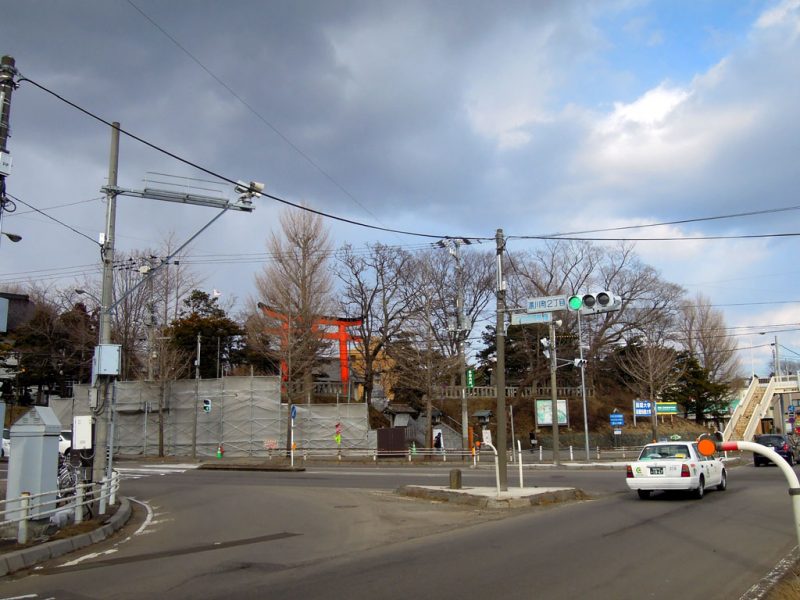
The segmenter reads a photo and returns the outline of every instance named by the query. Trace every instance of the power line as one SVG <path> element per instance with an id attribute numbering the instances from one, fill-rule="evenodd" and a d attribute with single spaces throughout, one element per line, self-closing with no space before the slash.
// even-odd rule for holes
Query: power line
<path id="1" fill-rule="evenodd" d="M 755 234 L 745 234 L 725 236 L 721 235 L 715 236 L 660 237 L 646 238 L 605 238 L 583 237 L 565 237 L 538 235 L 520 236 L 507 236 L 509 240 L 513 239 L 538 240 L 590 241 L 603 242 L 641 242 L 686 241 L 707 241 L 737 239 L 756 239 L 773 238 L 796 237 L 800 236 L 800 232 L 791 232 L 787 233 Z"/>
<path id="2" fill-rule="evenodd" d="M 194 62 L 244 106 L 264 124 L 343 193 L 377 221 L 380 225 L 384 226 L 377 216 L 373 213 L 316 162 L 275 126 L 246 101 L 224 81 L 213 72 L 175 38 L 131 0 L 126 0 L 129 4 L 182 51 Z"/>
<path id="3" fill-rule="evenodd" d="M 648 224 L 642 224 L 590 230 L 577 231 L 549 234 L 549 237 L 556 237 L 574 235 L 628 230 L 632 229 L 647 228 L 671 225 L 691 223 L 742 217 L 776 213 L 796 210 L 800 210 L 800 205 L 793 206 L 730 214 L 679 220 Z"/>
<path id="4" fill-rule="evenodd" d="M 260 191 L 260 195 L 269 198 L 285 205 L 329 219 L 369 229 L 397 234 L 438 239 L 453 237 L 475 240 L 489 240 L 494 238 L 485 237 L 455 236 L 408 231 L 372 225 L 328 213 L 292 202 L 283 198 Z M 241 185 L 236 181 L 180 156 L 140 137 L 120 127 L 119 131 L 130 138 L 146 146 L 175 160 L 234 186 Z M 20 82 L 28 82 L 36 87 L 91 118 L 109 127 L 113 127 L 112 123 L 108 121 L 31 79 L 26 77 L 21 77 Z"/>
<path id="5" fill-rule="evenodd" d="M 89 236 L 81 232 L 69 225 L 57 219 L 37 208 L 29 204 L 17 197 L 11 194 L 6 194 L 18 202 L 28 207 L 34 211 L 39 213 L 46 217 L 78 234 L 79 235 L 91 241 L 94 245 L 101 246 L 98 242 Z"/>

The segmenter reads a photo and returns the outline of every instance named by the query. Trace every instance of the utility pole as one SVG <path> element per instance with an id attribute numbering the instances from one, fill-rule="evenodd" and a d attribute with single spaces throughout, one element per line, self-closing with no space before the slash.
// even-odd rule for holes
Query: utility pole
<path id="1" fill-rule="evenodd" d="M 559 429 L 557 403 L 557 377 L 556 373 L 557 367 L 557 355 L 555 329 L 555 322 L 551 319 L 549 328 L 550 332 L 550 364 L 551 386 L 551 400 L 553 460 L 554 465 L 558 466 L 560 462 Z"/>
<path id="2" fill-rule="evenodd" d="M 496 324 L 496 390 L 497 402 L 496 406 L 497 422 L 497 441 L 499 486 L 501 491 L 508 491 L 507 476 L 507 439 L 506 428 L 507 424 L 505 394 L 505 349 L 504 345 L 505 329 L 505 285 L 502 268 L 502 259 L 505 248 L 504 234 L 502 229 L 497 229 L 496 235 L 497 257 Z"/>
<path id="3" fill-rule="evenodd" d="M 116 193 L 119 153 L 119 123 L 115 121 L 112 125 L 109 161 L 108 182 L 106 190 L 107 207 L 106 216 L 106 227 L 101 249 L 103 268 L 99 331 L 99 341 L 101 347 L 111 343 L 111 327 L 110 308 L 112 304 L 113 288 L 113 266 L 115 237 Z M 112 418 L 109 397 L 109 389 L 113 384 L 113 376 L 97 376 L 98 398 L 93 409 L 95 424 L 94 457 L 92 473 L 92 481 L 100 482 L 106 474 L 110 450 L 108 446 L 108 418 Z"/>
<path id="4" fill-rule="evenodd" d="M 468 411 L 466 395 L 466 389 L 467 385 L 466 374 L 467 367 L 465 353 L 465 334 L 467 330 L 464 324 L 465 320 L 464 307 L 464 282 L 460 251 L 460 245 L 472 243 L 466 239 L 448 239 L 437 242 L 438 246 L 448 249 L 449 253 L 454 257 L 456 264 L 456 317 L 455 328 L 451 325 L 449 329 L 456 337 L 460 374 L 459 383 L 461 387 L 461 413 L 462 435 L 462 449 L 466 452 L 469 448 L 468 423 Z M 465 452 L 463 460 L 469 460 L 468 456 Z"/>
<path id="5" fill-rule="evenodd" d="M 10 116 L 12 91 L 18 86 L 14 79 L 17 74 L 14 57 L 4 56 L 0 60 L 0 233 L 2 229 L 2 217 L 7 207 L 8 200 L 6 194 L 6 177 L 10 175 L 11 169 L 11 155 L 7 147 L 10 130 Z M 6 234 L 14 241 L 19 241 L 19 236 L 10 237 L 14 234 Z M 14 210 L 14 204 L 10 203 L 9 211 Z"/>
<path id="6" fill-rule="evenodd" d="M 192 457 L 196 459 L 197 439 L 197 427 L 198 421 L 199 399 L 200 362 L 201 344 L 201 334 L 198 332 L 197 337 L 195 368 L 195 402 L 193 414 L 192 445 Z"/>

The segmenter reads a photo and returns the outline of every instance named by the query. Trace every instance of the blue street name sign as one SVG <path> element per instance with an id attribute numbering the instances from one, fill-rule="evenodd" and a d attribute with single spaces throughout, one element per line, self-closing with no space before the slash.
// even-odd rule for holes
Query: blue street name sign
<path id="1" fill-rule="evenodd" d="M 530 313 L 526 314 L 520 313 L 513 313 L 511 316 L 511 325 L 520 325 L 540 323 L 548 323 L 552 321 L 552 313 L 548 312 L 541 312 L 539 313 Z"/>
<path id="2" fill-rule="evenodd" d="M 296 417 L 297 413 L 297 409 L 295 405 L 292 405 L 291 410 L 291 418 L 293 421 Z"/>

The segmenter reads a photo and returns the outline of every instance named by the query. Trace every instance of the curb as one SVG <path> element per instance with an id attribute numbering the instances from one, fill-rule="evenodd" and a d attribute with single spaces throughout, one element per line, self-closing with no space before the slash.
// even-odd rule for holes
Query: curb
<path id="1" fill-rule="evenodd" d="M 443 501 L 449 503 L 467 505 L 485 509 L 505 509 L 547 505 L 563 502 L 589 499 L 588 495 L 580 489 L 572 488 L 545 492 L 522 497 L 499 498 L 468 494 L 461 492 L 456 492 L 445 489 L 434 490 L 411 485 L 398 488 L 397 493 L 411 497 L 429 500 Z"/>
<path id="2" fill-rule="evenodd" d="M 103 540 L 109 537 L 126 523 L 131 515 L 131 508 L 130 501 L 125 497 L 121 497 L 119 507 L 104 525 L 92 531 L 73 536 L 69 538 L 47 542 L 0 555 L 0 578 L 19 570 L 31 567 L 39 563 L 61 556 Z"/>

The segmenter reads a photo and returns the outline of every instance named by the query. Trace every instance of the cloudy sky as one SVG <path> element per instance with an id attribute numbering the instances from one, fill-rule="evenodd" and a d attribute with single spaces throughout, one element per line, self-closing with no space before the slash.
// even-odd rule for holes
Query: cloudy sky
<path id="1" fill-rule="evenodd" d="M 270 194 L 366 225 L 438 236 L 493 237 L 498 227 L 508 236 L 528 236 L 756 213 L 738 217 L 591 234 L 584 237 L 678 238 L 636 242 L 640 257 L 692 294 L 700 290 L 725 312 L 729 326 L 756 326 L 740 339 L 742 349 L 779 338 L 785 356 L 800 358 L 800 295 L 796 237 L 741 237 L 797 232 L 800 143 L 800 0 L 618 0 L 573 2 L 377 1 L 0 0 L 0 53 L 13 56 L 23 76 L 164 149 L 233 180 L 262 181 Z M 32 279 L 62 287 L 98 274 L 97 235 L 104 229 L 105 207 L 99 191 L 107 176 L 110 135 L 106 126 L 26 81 L 13 95 L 10 148 L 14 163 L 7 190 L 22 201 L 3 221 L 3 229 L 24 235 L 21 243 L 0 245 L 0 287 Z M 190 254 L 205 276 L 204 287 L 243 302 L 253 294 L 253 275 L 263 264 L 266 240 L 282 207 L 263 198 L 253 214 L 228 212 L 190 246 Z M 215 215 L 215 210 L 123 197 L 118 203 L 117 246 L 124 251 L 156 247 L 169 235 L 184 241 Z M 120 152 L 119 186 L 140 190 L 151 172 L 210 180 L 214 178 L 124 136 Z M 329 220 L 334 243 L 376 241 L 418 249 L 434 238 L 397 234 Z M 742 350 L 742 363 L 765 374 L 771 349 Z M 536 247 L 536 240 L 511 240 L 510 251 Z M 197 184 L 233 195 L 230 186 Z"/>

